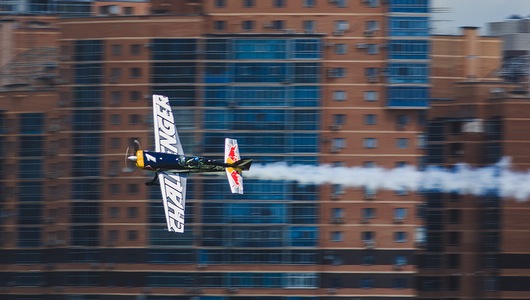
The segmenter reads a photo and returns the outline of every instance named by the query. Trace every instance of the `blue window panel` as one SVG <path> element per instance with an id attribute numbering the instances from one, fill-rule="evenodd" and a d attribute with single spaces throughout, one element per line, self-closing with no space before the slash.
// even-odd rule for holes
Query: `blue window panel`
<path id="1" fill-rule="evenodd" d="M 429 89 L 426 87 L 390 87 L 388 90 L 389 99 L 387 103 L 387 107 L 412 107 L 427 108 L 429 105 Z"/>
<path id="2" fill-rule="evenodd" d="M 227 83 L 232 81 L 233 76 L 231 72 L 232 69 L 228 63 L 207 63 L 204 69 L 204 75 L 203 83 Z"/>
<path id="3" fill-rule="evenodd" d="M 242 60 L 245 59 L 287 59 L 287 44 L 285 39 L 234 39 L 232 47 L 233 47 L 234 59 Z"/>
<path id="4" fill-rule="evenodd" d="M 73 180 L 72 187 L 71 196 L 73 200 L 100 200 L 101 196 L 101 184 L 102 186 L 101 180 L 97 179 L 88 179 L 77 179 Z"/>
<path id="5" fill-rule="evenodd" d="M 100 226 L 96 225 L 73 225 L 70 229 L 70 238 L 72 246 L 100 246 Z"/>
<path id="6" fill-rule="evenodd" d="M 43 156 L 45 155 L 43 147 L 44 136 L 19 136 L 19 156 L 24 157 L 28 157 Z"/>
<path id="7" fill-rule="evenodd" d="M 317 130 L 320 126 L 320 112 L 317 110 L 293 110 L 292 113 L 292 123 L 291 130 Z"/>
<path id="8" fill-rule="evenodd" d="M 320 39 L 292 39 L 292 53 L 291 58 L 298 59 L 320 59 L 322 52 L 322 43 Z"/>
<path id="9" fill-rule="evenodd" d="M 93 109 L 88 110 L 77 110 L 73 112 L 72 121 L 73 131 L 97 131 L 102 130 L 103 119 L 103 115 L 101 110 Z"/>
<path id="10" fill-rule="evenodd" d="M 149 263 L 160 264 L 188 264 L 191 262 L 195 261 L 197 255 L 195 250 L 187 249 L 181 249 L 177 252 L 171 249 L 147 249 L 147 259 Z"/>
<path id="11" fill-rule="evenodd" d="M 84 63 L 80 64 L 75 64 L 74 71 L 74 80 L 75 84 L 101 84 L 103 77 L 103 68 L 101 63 Z"/>
<path id="12" fill-rule="evenodd" d="M 25 159 L 23 160 L 19 160 L 18 164 L 19 172 L 19 179 L 42 179 L 43 177 L 43 160 L 41 159 Z"/>
<path id="13" fill-rule="evenodd" d="M 245 193 L 244 199 L 255 200 L 289 200 L 286 189 L 285 182 L 279 181 L 260 181 L 253 179 L 248 178 L 244 179 Z M 212 178 L 208 178 L 208 182 L 204 182 L 209 189 L 203 191 L 203 196 L 205 200 L 217 200 L 236 199 L 240 199 L 242 196 L 231 194 L 226 178 L 220 178 L 216 179 Z"/>
<path id="14" fill-rule="evenodd" d="M 237 139 L 240 146 L 240 149 L 244 155 L 249 155 L 252 153 L 284 153 L 288 151 L 288 149 L 285 144 L 286 142 L 286 137 L 285 133 L 271 132 L 255 132 L 253 133 L 239 133 L 232 135 Z M 220 151 L 218 149 L 224 145 L 224 140 L 226 137 L 226 133 L 211 133 L 209 132 L 204 134 L 203 147 L 203 152 L 215 153 Z"/>
<path id="15" fill-rule="evenodd" d="M 321 82 L 321 64 L 316 62 L 298 62 L 293 64 L 292 65 L 292 75 L 289 79 L 295 83 L 317 83 Z"/>
<path id="16" fill-rule="evenodd" d="M 43 197 L 43 186 L 42 182 L 38 181 L 22 181 L 18 183 L 18 202 L 41 202 Z"/>
<path id="17" fill-rule="evenodd" d="M 153 93 L 163 95 L 168 97 L 172 106 L 196 106 L 196 96 L 197 90 L 193 87 L 188 85 L 184 86 L 178 86 L 174 85 L 172 86 L 157 86 L 153 87 Z"/>
<path id="18" fill-rule="evenodd" d="M 97 87 L 80 87 L 78 86 L 74 88 L 73 106 L 78 108 L 93 107 L 100 107 L 103 105 L 102 92 L 101 88 Z"/>
<path id="19" fill-rule="evenodd" d="M 16 282 L 16 286 L 23 287 L 39 287 L 41 286 L 44 279 L 41 273 L 39 272 L 24 272 L 22 273 L 16 273 L 15 282 Z M 24 299 L 39 299 L 37 298 L 25 298 L 24 296 Z"/>
<path id="20" fill-rule="evenodd" d="M 231 48 L 232 50 L 230 40 L 226 39 L 207 39 L 205 42 L 205 49 L 206 59 L 211 60 L 222 60 L 230 58 Z"/>
<path id="21" fill-rule="evenodd" d="M 295 153 L 315 153 L 319 152 L 319 135 L 310 133 L 298 133 L 289 135 L 290 145 L 290 152 Z"/>
<path id="22" fill-rule="evenodd" d="M 225 219 L 227 223 L 243 223 L 274 224 L 281 224 L 286 222 L 286 208 L 285 204 L 275 203 L 229 203 L 225 209 L 226 215 Z"/>
<path id="23" fill-rule="evenodd" d="M 153 39 L 151 43 L 151 48 L 152 60 L 191 60 L 196 58 L 197 54 L 197 39 Z"/>
<path id="24" fill-rule="evenodd" d="M 17 246 L 23 248 L 27 248 L 40 247 L 41 245 L 42 236 L 42 232 L 41 228 L 33 227 L 19 227 L 17 231 L 18 237 L 17 242 Z"/>
<path id="25" fill-rule="evenodd" d="M 426 37 L 429 36 L 429 17 L 412 17 L 408 16 L 406 17 L 390 17 L 389 34 L 391 36 L 422 36 Z"/>
<path id="26" fill-rule="evenodd" d="M 392 40 L 389 44 L 389 57 L 392 59 L 429 59 L 430 51 L 430 46 L 429 41 L 425 40 Z"/>
<path id="27" fill-rule="evenodd" d="M 17 250 L 15 256 L 15 264 L 35 264 L 43 262 L 43 251 L 25 250 Z M 18 244 L 34 243 L 36 245 L 35 247 L 39 246 L 39 242 L 34 242 L 40 240 L 40 228 L 22 228 L 18 230 Z M 25 240 L 21 242 L 21 236 Z M 20 232 L 24 230 L 24 233 Z M 11 261 L 8 263 L 12 263 Z"/>
<path id="28" fill-rule="evenodd" d="M 292 90 L 292 105 L 296 107 L 305 106 L 313 106 L 317 107 L 320 106 L 321 91 L 320 87 L 316 86 L 294 86 Z"/>
<path id="29" fill-rule="evenodd" d="M 396 12 L 417 13 L 429 13 L 430 0 L 389 0 L 389 8 L 390 12 Z"/>
<path id="30" fill-rule="evenodd" d="M 32 204 L 20 204 L 17 209 L 18 211 L 17 220 L 18 218 L 18 224 L 21 225 L 36 224 L 40 224 L 42 220 L 42 204 L 36 203 Z"/>
<path id="31" fill-rule="evenodd" d="M 294 226 L 289 229 L 290 246 L 297 247 L 313 247 L 317 246 L 318 238 L 318 227 L 300 227 Z"/>
<path id="32" fill-rule="evenodd" d="M 101 214 L 100 202 L 86 201 L 80 202 L 72 202 L 71 207 L 70 215 L 72 223 L 96 223 L 100 222 Z"/>
<path id="33" fill-rule="evenodd" d="M 167 227 L 164 223 L 163 225 L 156 225 L 150 226 L 149 233 L 149 246 L 189 246 L 193 245 L 194 238 L 192 233 L 194 233 L 193 228 L 190 224 L 185 224 L 185 232 L 180 234 L 178 239 L 175 238 L 175 233 L 167 231 Z"/>
<path id="34" fill-rule="evenodd" d="M 224 86 L 206 86 L 204 94 L 205 102 L 205 106 L 210 107 L 219 107 L 228 106 L 230 91 L 228 87 Z"/>
<path id="35" fill-rule="evenodd" d="M 233 87 L 233 96 L 230 97 L 236 100 L 236 106 L 286 106 L 286 102 L 288 97 L 286 92 L 288 92 L 286 87 L 270 87 L 262 86 L 248 87 L 244 86 L 242 87 Z"/>
<path id="36" fill-rule="evenodd" d="M 70 262 L 97 262 L 101 261 L 101 258 L 102 254 L 100 250 L 90 249 L 69 249 L 68 252 L 67 257 L 67 261 Z"/>
<path id="37" fill-rule="evenodd" d="M 429 64 L 413 63 L 390 63 L 388 66 L 388 82 L 391 83 L 401 84 L 404 83 L 429 83 Z"/>
<path id="38" fill-rule="evenodd" d="M 77 132 L 74 136 L 73 141 L 74 141 L 72 149 L 74 154 L 99 154 L 103 150 L 102 139 L 101 134 L 93 133 Z"/>
<path id="39" fill-rule="evenodd" d="M 288 63 L 268 63 L 248 62 L 243 63 L 236 63 L 233 65 L 234 71 L 233 82 L 258 82 L 277 83 L 281 83 L 286 82 L 288 75 Z"/>
<path id="40" fill-rule="evenodd" d="M 99 61 L 103 60 L 103 41 L 99 40 L 80 40 L 75 42 L 75 54 L 74 59 L 77 61 Z"/>
<path id="41" fill-rule="evenodd" d="M 76 177 L 89 176 L 101 176 L 101 158 L 98 156 L 75 156 L 72 160 L 72 176 Z"/>
<path id="42" fill-rule="evenodd" d="M 291 203 L 289 206 L 289 218 L 290 223 L 295 224 L 317 224 L 319 219 L 318 208 L 317 204 L 307 203 Z"/>
<path id="43" fill-rule="evenodd" d="M 174 83 L 195 83 L 196 71 L 196 64 L 192 62 L 158 62 L 152 64 L 151 77 L 151 81 L 153 84 Z"/>
<path id="44" fill-rule="evenodd" d="M 45 114 L 41 113 L 24 113 L 19 115 L 19 129 L 21 134 L 40 134 L 44 133 L 45 128 L 44 123 Z"/>

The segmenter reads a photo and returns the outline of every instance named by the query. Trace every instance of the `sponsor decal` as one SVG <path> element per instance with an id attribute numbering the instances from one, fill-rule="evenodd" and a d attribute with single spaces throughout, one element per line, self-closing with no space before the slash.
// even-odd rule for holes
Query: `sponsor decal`
<path id="1" fill-rule="evenodd" d="M 183 196 L 183 192 L 184 188 L 181 183 L 179 176 L 162 176 L 163 180 L 160 185 L 164 187 L 163 188 L 166 206 L 166 213 L 168 225 L 168 230 L 176 232 L 183 232 L 184 228 L 184 214 L 185 200 Z"/>
<path id="2" fill-rule="evenodd" d="M 176 137 L 176 128 L 174 123 L 174 119 L 168 97 L 158 96 L 158 95 L 154 97 L 155 133 L 159 140 L 158 143 L 160 146 L 160 151 L 173 154 L 179 154 L 178 145 Z"/>

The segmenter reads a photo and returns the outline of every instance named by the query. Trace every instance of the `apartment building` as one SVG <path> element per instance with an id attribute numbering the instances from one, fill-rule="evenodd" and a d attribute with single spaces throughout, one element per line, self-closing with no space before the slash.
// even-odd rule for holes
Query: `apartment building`
<path id="1" fill-rule="evenodd" d="M 432 60 L 433 78 L 433 98 L 438 98 L 433 103 L 428 117 L 427 144 L 427 163 L 446 167 L 459 162 L 465 162 L 475 167 L 484 167 L 497 163 L 504 157 L 511 157 L 513 170 L 523 171 L 528 169 L 528 157 L 524 154 L 529 136 L 523 128 L 528 127 L 528 119 L 525 115 L 528 98 L 527 89 L 520 86 L 517 82 L 505 82 L 499 75 L 505 76 L 502 65 L 502 41 L 499 37 L 477 36 L 478 29 L 466 27 L 460 36 L 434 36 L 432 40 L 433 46 Z M 528 243 L 526 237 L 529 228 L 520 219 L 527 209 L 528 202 L 502 197 L 498 188 L 483 196 L 462 195 L 454 193 L 431 192 L 426 194 L 425 224 L 427 239 L 418 263 L 420 270 L 418 277 L 418 294 L 421 299 L 527 299 L 529 295 L 523 274 L 529 270 L 525 260 Z"/>
<path id="2" fill-rule="evenodd" d="M 25 156 L 25 131 L 3 132 L 2 137 L 12 142 L 13 151 L 2 152 L 16 165 L 27 160 L 28 166 L 2 178 L 2 184 L 11 188 L 3 203 L 10 212 L 3 223 L 2 297 L 17 299 L 325 299 L 414 299 L 415 251 L 421 236 L 421 220 L 416 213 L 422 197 L 405 191 L 379 191 L 348 188 L 338 185 L 302 185 L 287 181 L 246 180 L 244 196 L 231 195 L 224 178 L 192 176 L 188 182 L 185 234 L 177 235 L 166 232 L 159 190 L 144 185 L 145 174 L 122 169 L 124 150 L 137 138 L 145 149 L 152 148 L 150 95 L 156 92 L 170 97 L 186 153 L 222 157 L 224 137 L 238 138 L 241 152 L 260 163 L 283 162 L 294 164 L 391 167 L 422 163 L 423 131 L 430 90 L 429 1 L 152 1 L 149 14 L 133 13 L 122 2 L 93 5 L 92 16 L 58 19 L 58 81 L 47 103 L 52 111 L 29 104 L 15 108 L 2 104 L 5 124 L 26 123 L 24 114 L 38 111 L 40 118 L 26 121 L 33 127 L 45 128 L 54 123 L 53 132 L 40 132 L 42 149 L 55 149 L 53 158 L 39 150 Z M 15 93 L 6 91 L 3 96 L 17 104 Z"/>

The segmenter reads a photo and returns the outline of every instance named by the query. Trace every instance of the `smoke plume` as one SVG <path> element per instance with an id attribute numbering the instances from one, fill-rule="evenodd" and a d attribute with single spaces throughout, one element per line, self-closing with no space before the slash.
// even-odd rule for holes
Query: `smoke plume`
<path id="1" fill-rule="evenodd" d="M 400 191 L 404 190 L 414 192 L 428 191 L 451 192 L 463 194 L 482 195 L 494 193 L 504 197 L 514 198 L 518 200 L 525 200 L 530 198 L 530 171 L 524 172 L 517 172 L 510 170 L 510 159 L 504 158 L 497 164 L 480 168 L 474 168 L 466 164 L 457 164 L 451 168 L 431 167 L 421 170 L 411 166 L 400 167 L 395 169 L 354 167 L 336 167 L 328 165 L 288 165 L 284 163 L 254 164 L 249 172 L 244 174 L 248 178 L 267 180 L 281 180 L 292 181 L 302 184 L 339 184 L 346 187 L 351 187 Z"/>

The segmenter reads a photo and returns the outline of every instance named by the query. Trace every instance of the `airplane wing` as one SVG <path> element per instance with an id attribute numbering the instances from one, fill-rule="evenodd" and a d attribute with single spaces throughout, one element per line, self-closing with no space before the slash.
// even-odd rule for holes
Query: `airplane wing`
<path id="1" fill-rule="evenodd" d="M 178 232 L 182 233 L 184 230 L 184 217 L 185 207 L 186 185 L 187 177 L 182 174 L 168 172 L 164 173 L 163 172 L 158 174 L 159 181 L 163 200 L 165 215 L 167 223 L 168 231 Z M 161 152 L 175 154 L 184 155 L 182 147 L 175 124 L 174 118 L 168 97 L 160 95 L 153 95 L 153 117 L 155 144 L 155 148 L 157 152 Z"/>
<path id="2" fill-rule="evenodd" d="M 183 174 L 165 172 L 167 173 L 159 173 L 158 177 L 159 181 L 163 200 L 164 208 L 168 231 L 176 232 L 180 233 L 184 232 L 185 201 L 186 195 L 186 185 L 187 177 Z"/>
<path id="3" fill-rule="evenodd" d="M 155 151 L 175 154 L 184 155 L 182 147 L 175 124 L 174 118 L 168 97 L 157 95 L 153 95 L 153 118 L 155 142 Z"/>

